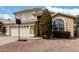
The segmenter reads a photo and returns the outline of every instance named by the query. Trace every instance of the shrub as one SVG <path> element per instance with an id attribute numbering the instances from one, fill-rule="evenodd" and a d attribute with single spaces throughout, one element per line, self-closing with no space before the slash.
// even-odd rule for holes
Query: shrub
<path id="1" fill-rule="evenodd" d="M 53 31 L 53 37 L 56 38 L 70 38 L 70 34 L 72 34 L 68 31 Z"/>

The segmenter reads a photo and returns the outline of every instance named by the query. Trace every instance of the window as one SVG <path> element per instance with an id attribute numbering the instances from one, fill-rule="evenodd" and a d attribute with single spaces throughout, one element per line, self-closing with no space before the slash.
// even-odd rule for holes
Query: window
<path id="1" fill-rule="evenodd" d="M 64 21 L 61 19 L 56 19 L 53 23 L 53 31 L 64 31 Z"/>
<path id="2" fill-rule="evenodd" d="M 26 27 L 29 28 L 29 26 Z"/>
<path id="3" fill-rule="evenodd" d="M 26 26 L 23 27 L 26 28 Z"/>
<path id="4" fill-rule="evenodd" d="M 24 28 L 24 26 L 20 26 L 23 28 Z"/>

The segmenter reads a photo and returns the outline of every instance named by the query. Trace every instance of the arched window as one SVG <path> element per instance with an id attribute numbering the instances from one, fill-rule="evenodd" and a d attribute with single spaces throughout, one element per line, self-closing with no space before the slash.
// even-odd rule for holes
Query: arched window
<path id="1" fill-rule="evenodd" d="M 53 26 L 53 31 L 64 31 L 64 21 L 61 19 L 56 19 L 55 21 L 54 19 Z"/>

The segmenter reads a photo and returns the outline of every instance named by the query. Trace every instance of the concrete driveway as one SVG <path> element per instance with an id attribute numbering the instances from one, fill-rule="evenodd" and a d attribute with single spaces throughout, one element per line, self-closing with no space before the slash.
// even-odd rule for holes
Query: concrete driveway
<path id="1" fill-rule="evenodd" d="M 35 40 L 37 39 L 33 40 L 35 39 L 31 40 L 28 39 L 28 41 L 20 42 L 22 41 L 17 41 L 13 42 L 3 45 L 0 46 L 0 51 L 2 52 L 6 51 L 4 52 L 25 52 L 23 51 L 28 52 L 77 52 L 78 51 L 79 53 L 79 38 L 74 38 L 76 39 L 53 39 L 49 40 L 45 39 L 39 39 Z"/>
<path id="2" fill-rule="evenodd" d="M 0 36 L 0 45 L 2 45 L 10 43 L 18 40 L 17 37 L 5 36 Z"/>
<path id="3" fill-rule="evenodd" d="M 4 45 L 9 43 L 14 42 L 18 40 L 18 37 L 8 36 L 0 36 L 0 45 Z M 26 38 L 24 37 L 19 38 L 22 40 L 23 39 L 29 40 L 27 39 L 31 40 L 35 39 L 33 40 L 37 39 L 40 39 L 40 37 L 35 37 L 37 38 L 33 37 L 28 37 Z"/>

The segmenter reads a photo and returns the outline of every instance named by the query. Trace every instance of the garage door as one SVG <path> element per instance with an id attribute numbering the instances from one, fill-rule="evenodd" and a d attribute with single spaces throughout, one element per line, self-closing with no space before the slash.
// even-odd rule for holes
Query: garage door
<path id="1" fill-rule="evenodd" d="M 11 36 L 18 36 L 18 28 L 15 27 L 17 26 L 11 26 Z"/>
<path id="2" fill-rule="evenodd" d="M 30 36 L 30 27 L 28 26 L 20 26 L 20 35 L 21 37 L 25 37 Z M 15 26 L 11 28 L 11 36 L 18 36 L 18 26 Z"/>
<path id="3" fill-rule="evenodd" d="M 31 36 L 30 35 L 30 27 L 28 26 L 22 26 L 20 29 L 20 36 L 25 37 Z"/>
<path id="4" fill-rule="evenodd" d="M 34 34 L 34 26 L 20 26 L 20 36 L 23 37 L 27 37 L 32 36 L 33 38 Z M 11 29 L 11 36 L 18 36 L 18 26 L 12 26 Z"/>

